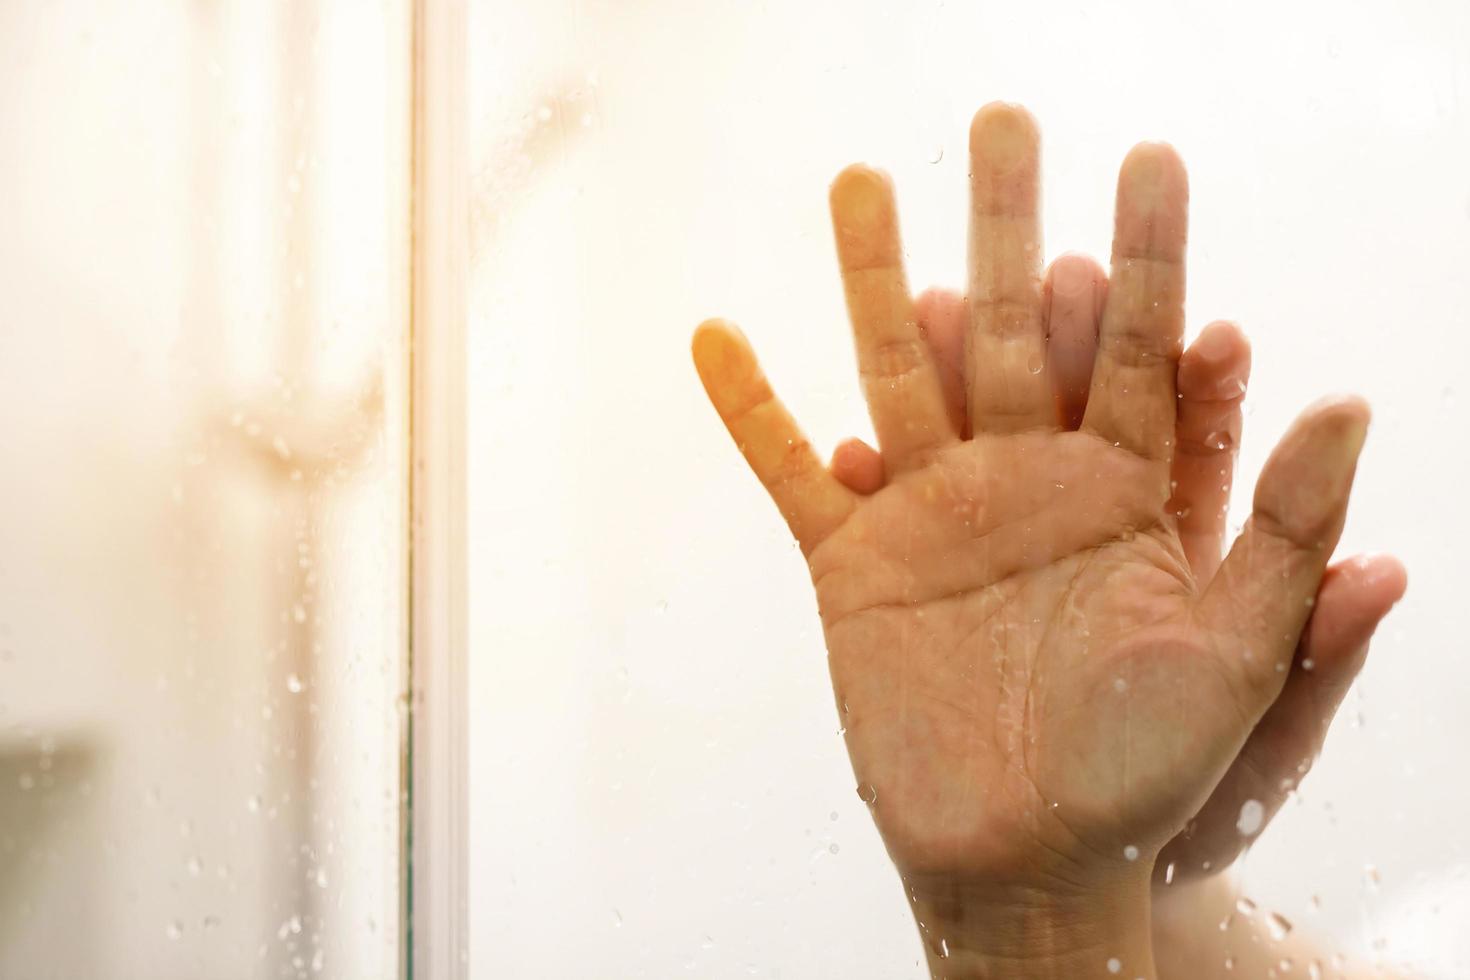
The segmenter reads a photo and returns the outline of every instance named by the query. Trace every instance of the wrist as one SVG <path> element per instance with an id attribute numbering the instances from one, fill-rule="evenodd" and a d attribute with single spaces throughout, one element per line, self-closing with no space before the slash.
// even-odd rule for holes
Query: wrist
<path id="1" fill-rule="evenodd" d="M 1133 980 L 1156 977 L 1150 933 L 1150 884 L 1146 873 L 1084 888 L 1067 883 L 1050 886 L 979 886 L 950 882 L 904 880 L 927 957 L 931 976 L 951 980 L 973 980 L 1089 978 Z"/>

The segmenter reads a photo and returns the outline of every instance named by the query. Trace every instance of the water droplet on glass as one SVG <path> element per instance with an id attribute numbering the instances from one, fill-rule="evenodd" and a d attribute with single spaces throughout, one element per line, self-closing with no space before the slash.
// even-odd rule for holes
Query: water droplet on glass
<path id="1" fill-rule="evenodd" d="M 835 810 L 829 813 L 829 820 L 836 822 L 839 818 L 839 813 Z"/>
<path id="2" fill-rule="evenodd" d="M 1028 372 L 1033 375 L 1037 375 L 1041 373 L 1044 367 L 1044 359 L 1042 355 L 1038 354 L 1033 354 L 1028 358 L 1027 365 Z"/>
<path id="3" fill-rule="evenodd" d="M 876 801 L 877 795 L 877 790 L 872 784 L 866 782 L 858 784 L 857 793 L 860 799 L 864 802 L 871 805 Z"/>
<path id="4" fill-rule="evenodd" d="M 836 842 L 831 843 L 828 849 L 830 853 L 835 854 L 839 853 L 840 847 Z"/>
<path id="5" fill-rule="evenodd" d="M 1281 941 L 1291 932 L 1293 927 L 1291 922 L 1279 913 L 1271 911 L 1268 915 L 1266 920 L 1268 931 L 1272 939 L 1276 941 Z"/>
<path id="6" fill-rule="evenodd" d="M 1123 854 L 1126 860 L 1131 862 L 1137 860 L 1139 856 L 1139 849 L 1134 845 L 1130 844 L 1123 847 Z"/>
<path id="7" fill-rule="evenodd" d="M 1119 677 L 1114 680 L 1113 685 L 1115 692 L 1122 693 L 1127 690 L 1127 681 L 1123 678 Z"/>
<path id="8" fill-rule="evenodd" d="M 1259 800 L 1249 799 L 1242 805 L 1236 825 L 1239 833 L 1243 836 L 1249 837 L 1255 835 L 1261 828 L 1265 816 L 1263 804 Z"/>
<path id="9" fill-rule="evenodd" d="M 621 913 L 618 909 L 614 908 L 612 911 L 614 919 L 614 924 L 615 928 L 621 928 L 624 923 L 624 919 Z"/>
<path id="10" fill-rule="evenodd" d="M 1321 965 L 1319 960 L 1313 960 L 1308 964 L 1307 974 L 1310 980 L 1322 980 L 1323 974 Z"/>
<path id="11" fill-rule="evenodd" d="M 1121 962 L 1117 957 L 1112 957 L 1107 960 L 1106 966 L 1109 973 L 1116 974 L 1121 971 Z"/>
<path id="12" fill-rule="evenodd" d="M 944 938 L 940 938 L 940 954 L 942 958 L 948 958 L 950 954 L 947 944 L 947 940 Z"/>
<path id="13" fill-rule="evenodd" d="M 293 694 L 300 694 L 304 688 L 304 685 L 300 677 L 294 673 L 290 673 L 286 679 L 286 687 L 289 692 Z"/>
<path id="14" fill-rule="evenodd" d="M 302 927 L 301 919 L 299 915 L 294 915 L 282 923 L 277 932 L 278 939 L 284 940 L 288 935 L 295 935 L 300 934 Z"/>
<path id="15" fill-rule="evenodd" d="M 1257 907 L 1255 903 L 1247 897 L 1242 896 L 1237 899 L 1235 906 L 1236 910 L 1244 917 L 1249 918 L 1253 916 Z"/>
<path id="16" fill-rule="evenodd" d="M 930 149 L 926 158 L 928 163 L 932 165 L 940 163 L 942 160 L 945 152 L 943 146 L 937 144 Z"/>
<path id="17" fill-rule="evenodd" d="M 295 603 L 292 609 L 292 617 L 296 623 L 305 623 L 307 616 L 305 608 L 301 603 Z"/>
<path id="18" fill-rule="evenodd" d="M 1164 876 L 1164 881 L 1166 885 L 1172 885 L 1175 876 L 1176 864 L 1172 861 L 1167 863 Z"/>
<path id="19" fill-rule="evenodd" d="M 261 806 L 261 799 L 258 795 L 254 795 L 248 798 L 245 805 L 248 811 L 252 813 L 259 813 Z"/>

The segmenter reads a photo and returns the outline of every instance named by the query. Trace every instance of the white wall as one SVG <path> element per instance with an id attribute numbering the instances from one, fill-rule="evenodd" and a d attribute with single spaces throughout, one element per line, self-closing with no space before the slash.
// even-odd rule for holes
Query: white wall
<path id="1" fill-rule="evenodd" d="M 844 163 L 866 158 L 896 177 L 914 286 L 962 283 L 968 118 L 992 98 L 1024 102 L 1043 124 L 1048 255 L 1077 248 L 1108 255 L 1115 168 L 1132 142 L 1165 137 L 1180 149 L 1191 170 L 1190 329 L 1231 316 L 1252 336 L 1256 359 L 1235 517 L 1243 520 L 1256 471 L 1292 416 L 1321 392 L 1361 391 L 1377 412 L 1342 551 L 1392 550 L 1410 566 L 1410 595 L 1392 616 L 1314 774 L 1244 864 L 1246 891 L 1294 921 L 1370 946 L 1392 913 L 1427 924 L 1417 949 L 1439 943 L 1465 912 L 1393 912 L 1432 876 L 1464 875 L 1470 796 L 1456 766 L 1470 740 L 1463 704 L 1470 664 L 1457 624 L 1470 522 L 1461 502 L 1470 472 L 1459 427 L 1470 339 L 1470 7 L 1446 0 L 1386 4 L 1001 3 L 539 3 L 475 0 L 471 40 L 477 252 L 471 327 L 472 969 L 473 976 L 919 976 L 919 948 L 898 886 L 853 787 L 834 715 L 818 622 L 801 557 L 708 407 L 689 363 L 686 338 L 699 319 L 719 313 L 744 326 L 778 388 L 819 445 L 866 432 L 826 218 L 826 184 Z"/>

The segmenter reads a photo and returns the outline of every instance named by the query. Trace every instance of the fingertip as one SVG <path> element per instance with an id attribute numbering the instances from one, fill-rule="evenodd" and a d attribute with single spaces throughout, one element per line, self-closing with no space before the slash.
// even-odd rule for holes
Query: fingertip
<path id="1" fill-rule="evenodd" d="M 1365 442 L 1372 415 L 1369 403 L 1362 397 L 1355 394 L 1333 394 L 1318 399 L 1303 414 L 1303 418 L 1324 436 L 1338 443 L 1344 451 L 1356 457 Z"/>
<path id="2" fill-rule="evenodd" d="M 1398 559 L 1388 555 L 1371 554 L 1355 556 L 1333 564 L 1324 574 L 1303 640 L 1303 658 L 1313 662 L 1326 681 L 1336 677 L 1338 684 L 1346 684 L 1362 663 L 1373 635 L 1380 623 L 1404 593 L 1407 583 L 1406 570 Z"/>
<path id="3" fill-rule="evenodd" d="M 1308 411 L 1315 413 L 1319 412 L 1327 414 L 1349 416 L 1367 421 L 1371 416 L 1371 407 L 1364 397 L 1353 393 L 1336 393 L 1323 396 L 1310 405 Z"/>
<path id="4" fill-rule="evenodd" d="M 741 331 L 731 322 L 717 317 L 701 322 L 694 332 L 691 342 L 691 354 L 698 375 L 709 397 L 722 416 L 734 410 L 759 393 L 758 389 L 763 382 L 753 350 Z"/>
<path id="5" fill-rule="evenodd" d="M 1179 396 L 1188 399 L 1206 401 L 1234 400 L 1244 396 L 1251 368 L 1251 349 L 1247 337 L 1238 325 L 1228 320 L 1219 320 L 1209 323 L 1181 357 L 1178 372 Z"/>
<path id="6" fill-rule="evenodd" d="M 703 339 L 705 340 L 717 334 L 739 333 L 738 327 L 732 322 L 720 317 L 712 317 L 706 319 L 698 324 L 693 333 L 693 341 L 695 346 L 699 345 Z"/>
<path id="7" fill-rule="evenodd" d="M 901 261 L 896 205 L 891 181 L 887 174 L 867 164 L 855 163 L 843 169 L 832 182 L 829 192 L 831 216 L 840 265 L 847 272 L 899 265 Z"/>
<path id="8" fill-rule="evenodd" d="M 1211 321 L 1204 329 L 1191 347 L 1198 357 L 1207 362 L 1216 364 L 1250 358 L 1250 347 L 1248 339 L 1240 327 L 1233 321 L 1226 319 Z"/>
<path id="9" fill-rule="evenodd" d="M 865 495 L 871 494 L 882 488 L 884 481 L 884 471 L 882 459 L 878 451 L 859 438 L 853 437 L 843 441 L 834 450 L 830 465 L 831 472 L 838 481 L 854 492 Z"/>
<path id="10" fill-rule="evenodd" d="M 982 163 L 994 174 L 1002 175 L 1015 169 L 1035 155 L 1040 133 L 1038 123 L 1032 114 L 1021 104 L 1001 101 L 993 101 L 981 107 L 973 117 L 970 130 L 970 147 L 973 159 Z"/>
<path id="11" fill-rule="evenodd" d="M 1376 553 L 1356 556 L 1346 561 L 1344 565 L 1361 585 L 1362 589 L 1376 600 L 1374 604 L 1382 607 L 1385 612 L 1400 600 L 1406 592 L 1408 583 L 1408 572 L 1402 561 L 1393 555 Z"/>
<path id="12" fill-rule="evenodd" d="M 1132 186 L 1169 184 L 1182 186 L 1187 189 L 1187 172 L 1182 157 L 1172 144 L 1161 140 L 1146 140 L 1135 144 L 1126 155 L 1120 169 L 1120 182 L 1125 181 Z"/>
<path id="13" fill-rule="evenodd" d="M 946 320 L 957 316 L 963 306 L 963 297 L 956 291 L 948 288 L 935 286 L 925 290 L 916 297 L 914 303 L 916 317 L 921 326 Z"/>
<path id="14" fill-rule="evenodd" d="M 746 346 L 743 335 L 734 324 L 721 318 L 710 318 L 700 323 L 695 329 L 691 338 L 691 353 L 696 365 L 702 369 L 712 367 L 728 361 L 739 354 L 741 346 Z"/>
<path id="15" fill-rule="evenodd" d="M 1406 593 L 1409 580 L 1407 568 L 1402 561 L 1395 556 L 1386 554 L 1378 554 L 1368 557 L 1373 565 L 1372 577 L 1383 590 L 1385 595 L 1390 595 L 1396 604 Z"/>
<path id="16" fill-rule="evenodd" d="M 1056 257 L 1048 268 L 1045 280 L 1046 289 L 1056 295 L 1067 297 L 1076 297 L 1097 289 L 1107 277 L 1107 273 L 1099 262 L 1091 256 L 1083 252 L 1067 251 Z"/>
<path id="17" fill-rule="evenodd" d="M 865 219 L 872 220 L 881 213 L 887 200 L 891 195 L 891 180 L 883 171 L 867 163 L 855 162 L 843 168 L 832 181 L 829 188 L 829 200 L 834 214 L 840 213 L 845 217 L 855 222 Z"/>
<path id="18" fill-rule="evenodd" d="M 1119 170 L 1114 241 L 1114 264 L 1141 256 L 1182 264 L 1185 258 L 1188 218 L 1188 178 L 1182 159 L 1172 145 L 1161 142 L 1143 142 L 1134 146 L 1126 156 Z"/>

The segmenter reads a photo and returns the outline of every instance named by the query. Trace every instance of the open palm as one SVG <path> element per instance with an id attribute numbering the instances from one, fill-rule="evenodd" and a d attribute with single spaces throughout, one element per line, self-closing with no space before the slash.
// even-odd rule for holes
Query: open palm
<path id="1" fill-rule="evenodd" d="M 919 330 L 903 271 L 891 186 L 873 169 L 850 167 L 833 184 L 831 210 L 865 392 L 880 445 L 887 484 L 869 496 L 855 493 L 827 471 L 768 387 L 744 338 L 730 325 L 712 320 L 695 332 L 695 361 L 712 401 L 807 554 L 824 624 L 834 688 L 856 777 L 892 857 L 912 889 L 934 882 L 1077 883 L 1133 867 L 1146 876 L 1154 855 L 1198 811 L 1281 688 L 1342 521 L 1368 414 L 1357 399 L 1322 401 L 1303 415 L 1274 452 L 1257 486 L 1253 516 L 1218 572 L 1198 582 L 1169 501 L 1183 316 L 1187 184 L 1178 156 L 1163 144 L 1140 144 L 1120 172 L 1112 272 L 1082 423 L 1069 430 L 1049 376 L 1040 269 L 1038 136 L 1032 119 L 1015 106 L 982 109 L 972 130 L 972 212 L 964 419 L 948 411 L 934 357 Z"/>

